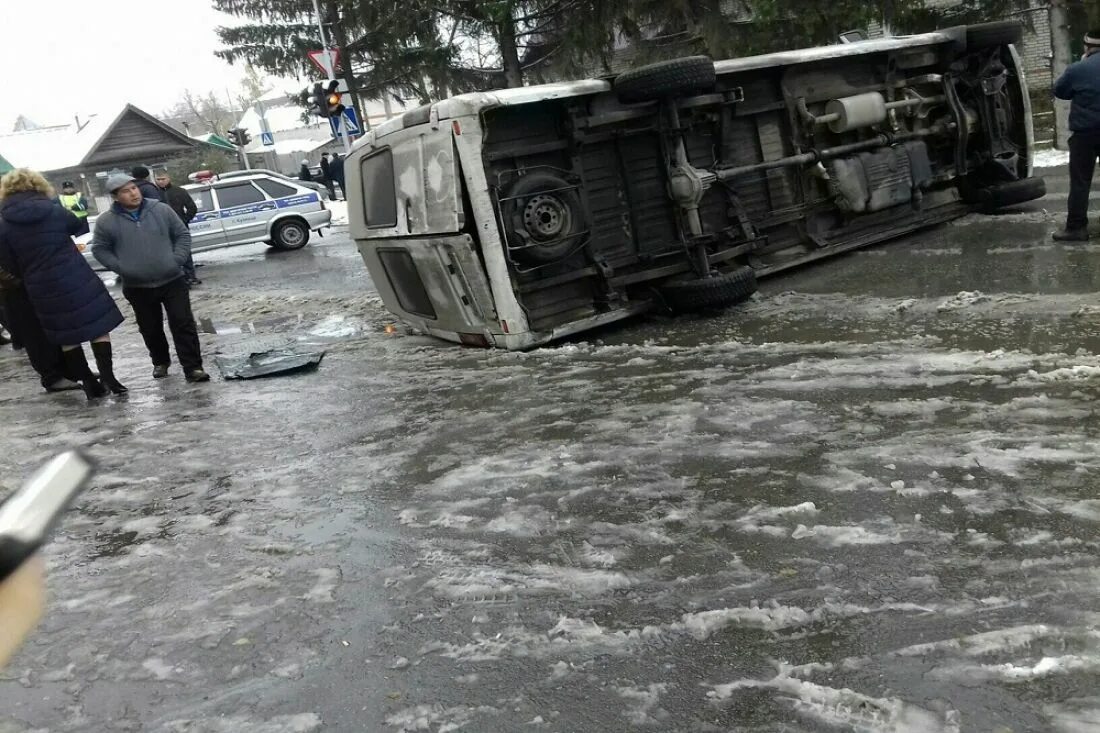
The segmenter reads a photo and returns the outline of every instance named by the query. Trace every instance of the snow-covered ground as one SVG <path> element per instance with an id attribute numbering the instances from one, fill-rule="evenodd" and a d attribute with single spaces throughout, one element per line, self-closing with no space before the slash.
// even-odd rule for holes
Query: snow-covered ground
<path id="1" fill-rule="evenodd" d="M 326 202 L 326 206 L 332 211 L 332 226 L 348 226 L 348 206 L 346 201 L 331 200 Z"/>
<path id="2" fill-rule="evenodd" d="M 1064 151 L 1051 148 L 1049 149 L 1037 151 L 1034 156 L 1034 166 L 1038 168 L 1056 168 L 1068 165 L 1069 155 L 1068 151 Z"/>
<path id="3" fill-rule="evenodd" d="M 294 377 L 190 387 L 175 376 L 154 382 L 132 321 L 115 334 L 118 371 L 133 389 L 129 397 L 89 407 L 77 395 L 41 396 L 18 355 L 0 351 L 1 475 L 17 475 L 60 447 L 87 446 L 103 469 L 47 550 L 54 596 L 42 630 L 0 681 L 0 729 L 204 731 L 536 731 L 855 730 L 873 733 L 1082 730 L 1098 718 L 1100 517 L 1100 433 L 1094 428 L 1100 381 L 1100 313 L 1094 304 L 1100 247 L 1050 243 L 1055 216 L 1035 207 L 998 217 L 974 217 L 769 281 L 750 303 L 716 317 L 651 318 L 524 354 L 465 349 L 380 327 L 388 321 L 350 242 L 333 234 L 298 252 L 241 251 L 209 263 L 194 301 L 197 316 L 233 319 L 330 349 L 319 371 Z M 203 335 L 208 354 L 241 336 Z"/>

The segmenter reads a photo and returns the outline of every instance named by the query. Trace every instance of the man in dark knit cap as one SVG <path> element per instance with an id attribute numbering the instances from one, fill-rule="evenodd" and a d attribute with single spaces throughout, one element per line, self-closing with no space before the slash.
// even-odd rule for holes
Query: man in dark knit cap
<path id="1" fill-rule="evenodd" d="M 143 199 L 154 201 L 164 201 L 164 197 L 162 192 L 150 179 L 150 171 L 147 167 L 139 165 L 134 167 L 131 171 L 130 174 L 142 195 Z"/>

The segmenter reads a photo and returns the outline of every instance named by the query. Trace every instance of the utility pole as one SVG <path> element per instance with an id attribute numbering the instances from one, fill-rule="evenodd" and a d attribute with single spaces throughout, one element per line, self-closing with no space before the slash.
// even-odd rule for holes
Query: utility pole
<path id="1" fill-rule="evenodd" d="M 1073 35 L 1067 0 L 1052 0 L 1050 7 L 1050 24 L 1052 55 L 1051 60 L 1052 82 L 1057 80 L 1069 65 L 1073 63 L 1072 52 Z M 1070 102 L 1054 99 L 1054 116 L 1055 120 L 1054 139 L 1055 148 L 1062 150 L 1068 149 L 1069 130 L 1068 125 Z"/>

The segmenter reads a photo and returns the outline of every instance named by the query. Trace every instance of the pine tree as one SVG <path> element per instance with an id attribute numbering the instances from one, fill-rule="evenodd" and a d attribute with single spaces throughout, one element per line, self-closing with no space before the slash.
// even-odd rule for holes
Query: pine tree
<path id="1" fill-rule="evenodd" d="M 915 33 L 964 24 L 1006 19 L 1013 11 L 1030 6 L 1029 0 L 961 0 L 949 3 L 918 0 L 771 0 L 633 0 L 620 28 L 624 37 L 641 49 L 643 59 L 654 59 L 700 52 L 715 58 L 729 58 L 836 43 L 840 33 L 878 25 L 894 33 Z"/>
<path id="2" fill-rule="evenodd" d="M 917 32 L 950 25 L 1004 18 L 1011 10 L 1028 5 L 1027 0 L 964 0 L 951 4 L 919 0 L 728 0 L 320 0 L 327 31 L 343 49 L 345 70 L 354 78 L 353 88 L 373 99 L 385 94 L 427 102 L 457 93 L 590 75 L 602 67 L 607 68 L 614 50 L 625 43 L 637 47 L 641 61 L 694 53 L 727 58 L 836 42 L 838 33 L 879 23 L 897 32 Z M 272 74 L 309 79 L 316 76 L 305 54 L 321 47 L 311 0 L 214 0 L 214 7 L 252 22 L 217 30 L 226 47 L 216 53 L 229 62 L 243 60 Z"/>

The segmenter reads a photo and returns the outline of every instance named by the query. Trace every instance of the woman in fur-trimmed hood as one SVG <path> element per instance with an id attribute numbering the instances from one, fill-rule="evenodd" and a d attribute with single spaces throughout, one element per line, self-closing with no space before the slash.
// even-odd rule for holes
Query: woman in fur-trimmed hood
<path id="1" fill-rule="evenodd" d="M 66 369 L 71 377 L 80 381 L 89 398 L 103 396 L 107 388 L 119 395 L 127 390 L 114 376 L 110 332 L 123 322 L 123 317 L 106 287 L 77 250 L 72 237 L 81 228 L 78 219 L 55 202 L 52 188 L 39 173 L 26 169 L 16 169 L 0 178 L 0 268 L 21 279 L 48 340 L 62 348 Z M 90 370 L 82 346 L 83 342 L 90 342 L 100 371 L 99 379 Z"/>

